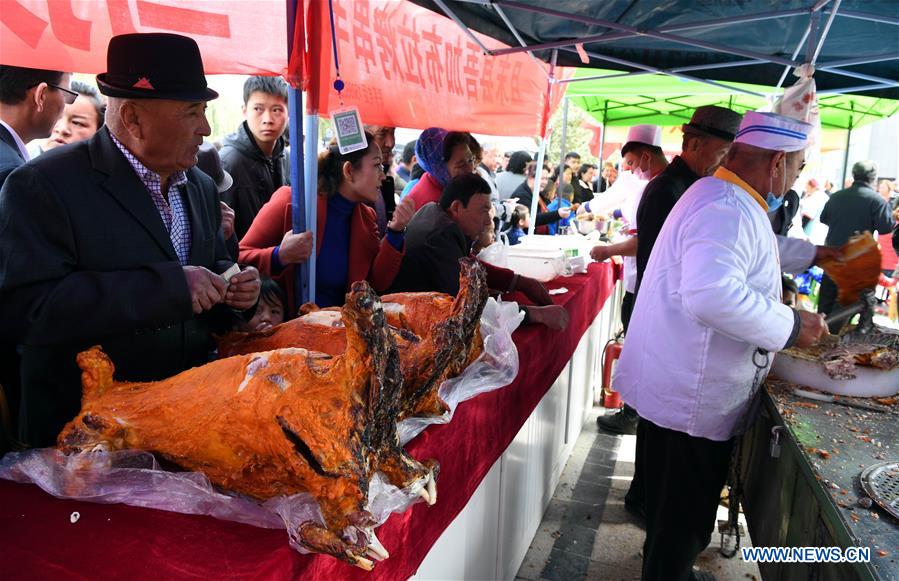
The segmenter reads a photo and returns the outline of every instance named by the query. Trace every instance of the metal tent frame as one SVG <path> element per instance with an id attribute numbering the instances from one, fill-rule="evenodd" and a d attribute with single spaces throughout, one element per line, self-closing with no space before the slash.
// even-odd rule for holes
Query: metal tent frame
<path id="1" fill-rule="evenodd" d="M 841 94 L 885 90 L 899 93 L 899 80 L 850 70 L 846 67 L 899 60 L 899 50 L 851 58 L 834 59 L 818 63 L 823 47 L 837 17 L 878 23 L 899 27 L 899 21 L 897 17 L 841 8 L 844 0 L 816 0 L 810 5 L 796 9 L 770 10 L 749 14 L 662 26 L 657 29 L 635 27 L 575 12 L 568 12 L 515 0 L 414 0 L 435 11 L 435 6 L 464 30 L 486 55 L 495 56 L 525 52 L 536 59 L 535 52 L 551 51 L 549 71 L 547 75 L 548 91 L 552 90 L 553 85 L 634 75 L 662 74 L 727 89 L 733 92 L 765 97 L 762 93 L 728 85 L 713 79 L 704 78 L 691 73 L 773 64 L 785 67 L 774 89 L 782 88 L 790 70 L 808 64 L 820 71 L 860 81 L 857 85 L 821 90 L 819 94 Z M 808 23 L 790 58 L 743 49 L 680 35 L 681 32 L 707 30 L 770 20 L 808 17 Z M 735 60 L 666 68 L 598 52 L 596 45 L 641 37 L 658 40 L 715 53 Z M 558 19 L 563 22 L 576 23 L 605 28 L 604 32 L 565 39 L 528 44 L 506 11 L 513 11 Z M 461 6 L 476 5 L 495 12 L 519 46 L 499 49 L 489 49 L 451 7 L 450 2 Z M 577 54 L 585 66 L 596 66 L 593 61 L 612 64 L 609 68 L 624 67 L 624 72 L 583 78 L 555 79 L 554 72 L 560 51 Z M 540 181 L 548 134 L 542 136 L 532 200 L 531 216 L 536 215 Z M 805 46 L 805 59 L 796 60 Z M 535 220 L 531 220 L 529 234 L 533 234 Z M 847 150 L 852 129 L 850 125 L 847 134 Z M 584 44 L 590 44 L 593 50 L 585 50 Z M 899 39 L 899 28 L 895 30 Z"/>

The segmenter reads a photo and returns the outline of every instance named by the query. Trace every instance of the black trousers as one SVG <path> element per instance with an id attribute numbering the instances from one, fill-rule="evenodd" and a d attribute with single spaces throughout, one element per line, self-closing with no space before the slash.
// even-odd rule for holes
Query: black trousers
<path id="1" fill-rule="evenodd" d="M 722 442 L 691 436 L 685 433 L 660 427 L 642 417 L 640 422 L 644 427 L 642 451 L 644 462 L 647 525 L 642 574 L 642 581 L 688 581 L 693 578 L 692 567 L 698 555 L 709 544 L 714 527 L 720 493 L 727 479 L 734 439 Z"/>
<path id="2" fill-rule="evenodd" d="M 630 485 L 628 491 L 625 496 L 625 503 L 630 508 L 645 511 L 646 507 L 645 490 L 645 458 L 643 447 L 645 440 L 646 421 L 641 418 L 638 421 L 636 429 L 636 441 L 634 465 L 634 474 Z"/>
<path id="3" fill-rule="evenodd" d="M 634 293 L 629 292 L 625 292 L 622 300 L 621 309 L 621 320 L 625 334 L 626 334 L 634 307 L 635 299 Z"/>

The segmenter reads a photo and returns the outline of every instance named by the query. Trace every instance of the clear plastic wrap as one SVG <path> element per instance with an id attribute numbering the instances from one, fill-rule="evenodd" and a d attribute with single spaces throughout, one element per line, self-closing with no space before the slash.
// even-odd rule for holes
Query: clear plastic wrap
<path id="1" fill-rule="evenodd" d="M 0 460 L 0 478 L 22 483 L 34 483 L 54 497 L 107 504 L 117 503 L 182 513 L 206 515 L 268 529 L 287 529 L 291 547 L 302 553 L 308 553 L 296 536 L 300 525 L 307 522 L 324 523 L 318 503 L 308 494 L 272 498 L 264 502 L 218 491 L 203 474 L 195 472 L 172 472 L 162 469 L 152 454 L 133 450 L 89 452 L 67 456 L 52 447 L 9 453 Z M 405 420 L 398 425 L 403 445 L 432 423 L 448 423 L 457 404 L 477 395 L 506 385 L 514 379 L 518 370 L 517 350 L 510 335 L 523 319 L 516 303 L 500 303 L 490 298 L 480 321 L 484 350 L 480 357 L 459 376 L 443 383 L 438 391 L 451 410 L 445 417 Z M 428 485 L 427 479 L 420 479 L 404 489 L 398 489 L 377 472 L 370 483 L 368 509 L 380 526 L 393 512 L 405 512 L 413 503 L 421 501 L 420 491 Z M 384 550 L 371 528 L 361 532 L 368 537 L 368 547 Z M 357 531 L 346 531 L 348 538 L 355 538 Z"/>
<path id="2" fill-rule="evenodd" d="M 518 372 L 518 352 L 511 336 L 513 331 L 520 325 L 524 317 L 516 302 L 504 302 L 489 298 L 481 318 L 481 332 L 484 343 L 483 351 L 476 361 L 467 367 L 461 375 L 443 382 L 438 390 L 439 395 L 451 410 L 441 417 L 409 418 L 398 423 L 398 433 L 402 446 L 409 442 L 429 425 L 449 423 L 458 404 L 480 394 L 506 386 L 515 378 Z"/>

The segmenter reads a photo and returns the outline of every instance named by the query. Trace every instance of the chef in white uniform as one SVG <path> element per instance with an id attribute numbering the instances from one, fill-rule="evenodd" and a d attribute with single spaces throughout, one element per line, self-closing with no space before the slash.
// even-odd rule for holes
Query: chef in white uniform
<path id="1" fill-rule="evenodd" d="M 621 312 L 623 326 L 626 333 L 633 308 L 637 272 L 636 265 L 637 235 L 638 228 L 636 216 L 645 185 L 669 165 L 661 148 L 661 127 L 652 125 L 637 125 L 629 129 L 626 142 L 622 148 L 623 170 L 630 170 L 630 176 L 626 171 L 622 173 L 610 189 L 594 196 L 592 200 L 581 205 L 578 210 L 578 214 L 586 212 L 605 214 L 614 209 L 620 209 L 622 217 L 628 225 L 628 238 L 621 242 L 609 245 L 598 245 L 591 250 L 591 257 L 597 261 L 603 261 L 613 256 L 622 256 L 625 293 L 622 303 Z"/>
<path id="2" fill-rule="evenodd" d="M 647 535 L 644 547 L 643 580 L 685 580 L 714 578 L 692 569 L 695 558 L 710 542 L 720 492 L 726 480 L 734 438 L 748 428 L 750 405 L 768 371 L 772 353 L 793 345 L 810 346 L 828 332 L 821 316 L 781 305 L 781 271 L 777 241 L 767 217 L 768 201 L 776 202 L 799 176 L 811 125 L 775 114 L 747 112 L 724 164 L 712 176 L 700 179 L 686 191 L 667 218 L 650 257 L 613 384 L 647 424 L 645 442 Z"/>

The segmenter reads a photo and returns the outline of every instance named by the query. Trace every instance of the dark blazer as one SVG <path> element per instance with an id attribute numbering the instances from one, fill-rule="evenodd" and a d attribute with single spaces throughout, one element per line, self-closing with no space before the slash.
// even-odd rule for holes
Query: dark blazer
<path id="1" fill-rule="evenodd" d="M 399 272 L 392 287 L 392 292 L 439 292 L 455 295 L 459 292 L 460 259 L 470 254 L 472 244 L 459 227 L 437 203 L 428 203 L 417 212 L 407 226 L 405 241 L 406 249 Z M 488 288 L 503 292 L 509 289 L 516 275 L 513 271 L 482 262 L 486 271 Z"/>
<path id="2" fill-rule="evenodd" d="M 159 380 L 207 361 L 210 326 L 216 316 L 226 317 L 231 311 L 222 305 L 198 318 L 193 315 L 187 282 L 164 225 L 144 185 L 104 128 L 88 141 L 57 148 L 22 166 L 10 175 L 0 193 L 0 316 L 7 332 L 12 331 L 22 344 L 22 394 L 20 434 L 30 445 L 51 445 L 63 424 L 76 415 L 80 407 L 80 374 L 74 359 L 79 351 L 99 343 L 115 363 L 117 380 Z M 218 195 L 212 179 L 193 167 L 183 189 L 192 229 L 191 265 L 203 266 L 220 273 L 231 265 L 222 235 Z"/>
<path id="3" fill-rule="evenodd" d="M 0 187 L 2 187 L 4 181 L 13 170 L 25 163 L 25 161 L 18 149 L 17 145 L 13 136 L 3 125 L 0 125 Z"/>

